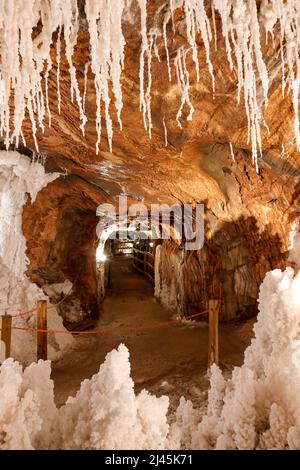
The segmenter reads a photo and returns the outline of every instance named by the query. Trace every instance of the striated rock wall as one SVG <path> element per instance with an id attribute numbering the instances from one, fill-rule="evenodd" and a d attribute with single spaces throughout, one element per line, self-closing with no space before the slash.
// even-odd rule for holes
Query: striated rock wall
<path id="1" fill-rule="evenodd" d="M 235 222 L 223 224 L 210 238 L 206 237 L 204 248 L 193 252 L 186 251 L 173 241 L 164 241 L 162 245 L 158 247 L 156 258 L 156 276 L 155 295 L 167 308 L 185 315 L 189 315 L 207 309 L 209 299 L 222 299 L 221 316 L 222 320 L 230 320 L 252 316 L 257 313 L 257 298 L 260 285 L 266 273 L 277 267 L 283 268 L 289 264 L 287 250 L 288 242 L 285 238 L 285 246 L 279 236 L 271 236 L 268 230 L 259 233 L 256 221 L 252 216 L 248 219 L 242 218 Z"/>

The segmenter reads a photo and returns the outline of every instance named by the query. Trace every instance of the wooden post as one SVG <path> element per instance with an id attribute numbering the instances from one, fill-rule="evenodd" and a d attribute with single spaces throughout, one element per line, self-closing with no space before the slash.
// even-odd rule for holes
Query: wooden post
<path id="1" fill-rule="evenodd" d="M 208 357 L 208 363 L 209 367 L 214 363 L 219 364 L 219 330 L 218 332 L 219 322 L 218 300 L 209 300 L 209 334 Z"/>
<path id="2" fill-rule="evenodd" d="M 5 345 L 5 358 L 6 358 L 10 357 L 11 351 L 11 336 L 12 320 L 12 316 L 10 315 L 4 314 L 6 315 L 2 315 L 1 337 L 1 341 L 3 341 Z"/>
<path id="3" fill-rule="evenodd" d="M 37 316 L 37 330 L 47 330 L 47 301 L 45 300 L 38 301 Z M 47 332 L 41 332 L 37 331 L 37 360 L 42 359 L 47 361 Z"/>

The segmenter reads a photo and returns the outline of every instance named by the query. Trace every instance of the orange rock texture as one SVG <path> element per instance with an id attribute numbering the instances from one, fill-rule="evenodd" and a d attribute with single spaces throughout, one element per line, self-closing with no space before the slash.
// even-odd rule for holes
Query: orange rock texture
<path id="1" fill-rule="evenodd" d="M 131 22 L 125 23 L 126 57 L 122 79 L 124 108 L 122 113 L 123 131 L 119 127 L 113 103 L 110 108 L 114 127 L 112 154 L 108 148 L 104 119 L 100 152 L 96 156 L 95 147 L 97 138 L 95 126 L 96 103 L 93 73 L 88 71 L 86 111 L 88 119 L 84 136 L 79 129 L 79 114 L 76 104 L 70 102 L 70 78 L 65 58 L 62 53 L 60 88 L 62 97 L 61 115 L 57 110 L 55 42 L 53 46 L 53 66 L 49 79 L 49 94 L 52 124 L 44 133 L 38 132 L 39 151 L 44 158 L 47 171 L 58 171 L 63 175 L 41 191 L 34 204 L 28 203 L 24 211 L 23 228 L 27 243 L 30 262 L 28 274 L 38 284 L 61 282 L 68 277 L 74 284 L 74 291 L 86 315 L 93 318 L 98 315 L 99 301 L 95 261 L 96 237 L 96 207 L 103 202 L 117 203 L 118 196 L 125 193 L 131 202 L 160 203 L 205 203 L 205 245 L 202 251 L 185 252 L 179 278 L 173 279 L 169 251 L 175 252 L 182 262 L 181 247 L 173 242 L 164 242 L 165 255 L 159 268 L 165 283 L 182 282 L 181 295 L 175 308 L 185 314 L 193 313 L 207 304 L 207 300 L 222 291 L 222 313 L 224 320 L 255 314 L 258 287 L 267 270 L 287 265 L 288 235 L 293 223 L 299 221 L 300 171 L 300 153 L 295 149 L 293 107 L 288 91 L 282 96 L 280 73 L 275 74 L 271 84 L 269 100 L 264 116 L 269 129 L 262 128 L 262 155 L 259 159 L 259 175 L 252 162 L 251 142 L 247 142 L 247 121 L 243 100 L 237 105 L 237 73 L 230 70 L 219 18 L 217 18 L 217 48 L 210 47 L 216 86 L 213 94 L 211 79 L 206 63 L 204 46 L 199 37 L 200 81 L 197 82 L 191 56 L 186 56 L 190 76 L 190 98 L 195 110 L 192 121 L 186 120 L 189 110 L 184 108 L 180 128 L 175 120 L 182 94 L 173 69 L 171 83 L 168 78 L 163 38 L 157 40 L 160 63 L 154 56 L 152 63 L 152 139 L 145 130 L 139 107 L 139 66 L 141 42 L 138 9 Z M 78 43 L 74 56 L 79 86 L 83 94 L 85 64 L 90 59 L 87 27 L 83 12 Z M 181 11 L 177 11 L 174 39 L 169 41 L 171 63 L 179 46 L 187 44 Z M 280 63 L 276 38 L 273 46 L 264 46 L 263 54 L 269 70 L 276 70 Z M 28 119 L 23 128 L 28 150 L 35 151 Z M 148 21 L 150 25 L 163 0 L 149 2 Z M 229 149 L 232 143 L 234 159 Z"/>

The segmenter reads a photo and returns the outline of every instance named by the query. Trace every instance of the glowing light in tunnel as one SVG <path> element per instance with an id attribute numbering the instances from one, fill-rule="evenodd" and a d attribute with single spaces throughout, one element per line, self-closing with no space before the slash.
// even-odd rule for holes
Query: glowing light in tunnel
<path id="1" fill-rule="evenodd" d="M 99 246 L 96 251 L 96 261 L 102 263 L 106 261 L 107 257 L 104 252 L 103 247 L 104 246 Z"/>

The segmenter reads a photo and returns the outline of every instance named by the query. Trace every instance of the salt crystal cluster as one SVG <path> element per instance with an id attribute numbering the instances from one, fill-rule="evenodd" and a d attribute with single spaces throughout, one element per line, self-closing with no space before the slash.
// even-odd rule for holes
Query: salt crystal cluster
<path id="1" fill-rule="evenodd" d="M 43 165 L 37 162 L 31 162 L 28 157 L 12 151 L 0 151 L 0 314 L 8 313 L 13 315 L 35 309 L 38 300 L 48 299 L 42 290 L 28 279 L 26 272 L 29 262 L 26 252 L 26 242 L 22 229 L 22 216 L 23 208 L 29 196 L 33 204 L 39 191 L 48 184 L 59 177 L 59 173 L 46 174 Z M 36 359 L 36 333 L 13 330 L 12 335 L 12 355 L 24 364 L 29 364 Z M 61 351 L 72 344 L 73 340 L 69 335 L 60 335 L 50 335 L 48 348 L 51 359 L 56 359 L 61 356 Z M 13 320 L 13 327 L 36 328 L 36 315 L 34 313 L 19 317 Z M 61 318 L 53 307 L 48 314 L 48 328 L 59 330 L 64 329 Z"/>
<path id="2" fill-rule="evenodd" d="M 285 271 L 275 270 L 267 274 L 260 290 L 259 301 L 259 312 L 254 329 L 255 336 L 251 344 L 245 351 L 244 364 L 240 367 L 235 367 L 230 378 L 225 379 L 220 369 L 215 364 L 211 370 L 210 386 L 206 413 L 197 420 L 189 402 L 183 400 L 177 414 L 177 418 L 171 429 L 170 438 L 172 445 L 176 447 L 188 445 L 194 449 L 300 449 L 300 403 L 298 391 L 300 387 L 300 273 L 296 274 L 289 268 Z M 192 417 L 194 424 L 185 427 L 184 433 L 181 424 L 186 422 L 188 417 Z"/>
<path id="3" fill-rule="evenodd" d="M 152 121 L 151 112 L 152 78 L 151 71 L 153 60 L 160 60 L 158 42 L 162 39 L 166 53 L 166 64 L 170 82 L 173 78 L 172 69 L 174 68 L 182 95 L 179 111 L 175 117 L 179 126 L 183 106 L 187 104 L 190 110 L 188 119 L 192 118 L 194 108 L 189 97 L 189 71 L 186 65 L 186 56 L 190 53 L 196 70 L 196 80 L 201 80 L 201 66 L 198 53 L 198 35 L 202 38 L 206 53 L 206 61 L 212 82 L 212 95 L 216 89 L 211 52 L 211 44 L 217 50 L 216 14 L 220 17 L 230 68 L 237 70 L 237 101 L 243 99 L 248 122 L 248 140 L 252 145 L 253 159 L 257 167 L 261 146 L 261 124 L 268 128 L 264 120 L 264 109 L 268 101 L 270 74 L 262 54 L 262 42 L 274 42 L 274 38 L 280 37 L 282 87 L 283 95 L 288 87 L 293 100 L 295 140 L 296 146 L 300 150 L 299 114 L 300 60 L 300 2 L 296 0 L 262 0 L 258 11 L 256 0 L 211 0 L 211 8 L 207 12 L 205 0 L 171 0 L 163 3 L 154 16 L 153 24 L 149 24 L 147 13 L 148 0 L 140 0 L 136 3 L 131 0 L 85 0 L 85 10 L 90 38 L 90 55 L 84 68 L 84 89 L 80 90 L 78 76 L 82 72 L 75 69 L 73 59 L 80 23 L 77 0 L 0 0 L 0 133 L 7 146 L 14 142 L 18 146 L 20 139 L 25 144 L 22 125 L 28 112 L 35 144 L 38 150 L 37 129 L 44 130 L 45 116 L 51 126 L 51 114 L 48 95 L 48 78 L 53 65 L 52 43 L 56 42 L 57 107 L 61 111 L 60 78 L 61 44 L 63 39 L 65 46 L 65 57 L 69 68 L 71 100 L 77 102 L 80 118 L 80 127 L 83 134 L 87 120 L 85 109 L 87 75 L 90 67 L 93 75 L 96 94 L 96 126 L 97 134 L 96 151 L 99 151 L 102 129 L 102 111 L 103 109 L 109 146 L 112 150 L 113 125 L 111 115 L 111 98 L 113 94 L 119 124 L 122 129 L 121 111 L 123 106 L 121 77 L 124 66 L 126 41 L 123 32 L 124 21 L 133 20 L 140 31 L 141 42 L 140 57 L 140 106 L 145 128 L 151 137 Z M 175 12 L 179 9 L 183 12 L 186 36 L 186 46 L 180 46 L 174 58 L 170 57 L 169 46 L 176 32 Z"/>

